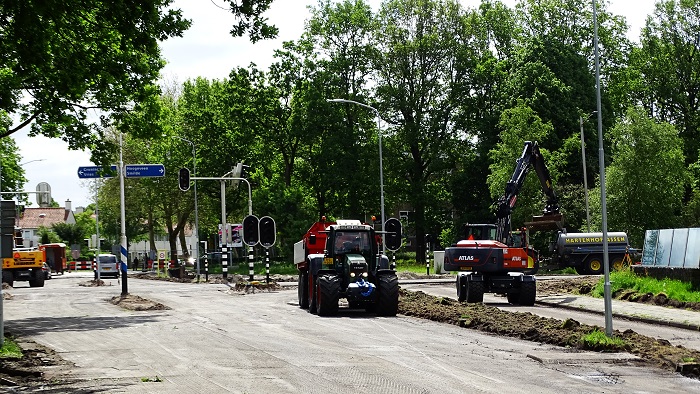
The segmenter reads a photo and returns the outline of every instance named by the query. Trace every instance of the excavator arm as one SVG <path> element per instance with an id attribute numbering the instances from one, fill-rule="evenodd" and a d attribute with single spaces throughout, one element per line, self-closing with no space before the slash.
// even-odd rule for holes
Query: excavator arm
<path id="1" fill-rule="evenodd" d="M 496 239 L 506 244 L 510 244 L 508 238 L 511 232 L 511 214 L 515 207 L 518 195 L 526 177 L 530 170 L 534 168 L 539 179 L 542 190 L 546 197 L 546 203 L 543 212 L 543 216 L 551 219 L 556 222 L 561 222 L 561 216 L 559 212 L 559 207 L 558 198 L 552 187 L 552 182 L 551 177 L 539 149 L 537 142 L 526 141 L 523 151 L 519 159 L 517 159 L 515 169 L 511 178 L 507 183 L 504 195 L 498 199 L 496 214 L 497 218 Z"/>

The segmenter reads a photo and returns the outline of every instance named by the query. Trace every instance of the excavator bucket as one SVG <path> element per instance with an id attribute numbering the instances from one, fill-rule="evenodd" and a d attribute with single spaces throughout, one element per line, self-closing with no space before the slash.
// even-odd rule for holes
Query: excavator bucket
<path id="1" fill-rule="evenodd" d="M 528 228 L 533 231 L 561 230 L 564 228 L 564 216 L 560 213 L 554 213 L 538 216 L 533 216 L 531 222 L 526 222 L 525 225 Z"/>

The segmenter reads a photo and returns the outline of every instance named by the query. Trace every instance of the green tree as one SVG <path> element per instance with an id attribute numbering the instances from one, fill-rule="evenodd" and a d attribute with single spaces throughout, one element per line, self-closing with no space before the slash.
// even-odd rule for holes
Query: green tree
<path id="1" fill-rule="evenodd" d="M 464 101 L 456 110 L 456 130 L 463 130 L 464 135 L 460 144 L 447 152 L 453 161 L 442 177 L 442 183 L 449 194 L 454 220 L 452 234 L 461 234 L 462 226 L 466 223 L 487 223 L 493 221 L 493 214 L 489 209 L 491 202 L 487 180 L 490 162 L 487 158 L 489 153 L 499 141 L 501 128 L 499 124 L 501 113 L 509 105 L 506 88 L 514 52 L 519 39 L 517 22 L 513 11 L 498 1 L 483 1 L 478 10 L 468 11 L 464 29 L 472 33 L 468 41 L 463 44 L 460 54 L 464 59 L 462 72 L 467 76 L 460 89 L 465 92 L 460 99 Z"/>
<path id="2" fill-rule="evenodd" d="M 115 115 L 125 111 L 134 102 L 138 103 L 153 92 L 152 85 L 164 63 L 160 57 L 158 40 L 181 35 L 191 24 L 183 19 L 179 10 L 165 10 L 171 0 L 158 0 L 137 4 L 122 1 L 96 2 L 62 1 L 1 1 L 2 13 L 0 51 L 6 55 L 0 61 L 0 111 L 18 117 L 20 124 L 0 130 L 0 136 L 7 136 L 26 126 L 31 125 L 30 135 L 42 134 L 50 138 L 63 137 L 72 149 L 93 148 L 93 159 L 104 153 L 98 126 L 87 122 L 87 110 L 96 108 L 111 112 Z"/>
<path id="3" fill-rule="evenodd" d="M 608 227 L 610 231 L 627 231 L 632 245 L 641 245 L 646 229 L 671 228 L 680 225 L 680 215 L 685 187 L 688 181 L 688 175 L 683 152 L 683 143 L 676 129 L 670 124 L 656 121 L 647 117 L 641 108 L 634 108 L 629 110 L 626 117 L 610 130 L 611 146 L 613 161 L 606 169 L 606 186 L 608 218 Z M 597 211 L 597 225 L 600 230 L 600 200 L 593 199 L 592 205 Z"/>
<path id="4" fill-rule="evenodd" d="M 309 22 L 309 27 L 302 40 L 315 43 L 314 52 L 317 58 L 313 75 L 313 83 L 303 85 L 306 101 L 297 103 L 299 108 L 304 108 L 304 117 L 294 117 L 295 122 L 303 123 L 304 129 L 315 136 L 315 140 L 309 140 L 311 173 L 309 185 L 316 193 L 320 215 L 330 214 L 337 217 L 362 219 L 368 221 L 373 214 L 379 217 L 380 205 L 378 135 L 376 114 L 370 109 L 347 103 L 326 103 L 325 99 L 346 99 L 373 106 L 367 86 L 372 74 L 372 60 L 377 52 L 374 43 L 375 22 L 373 13 L 367 2 L 359 0 L 347 0 L 333 4 L 328 1 L 319 2 L 319 6 L 312 10 L 313 16 Z"/>
<path id="5" fill-rule="evenodd" d="M 64 242 L 68 245 L 81 245 L 86 234 L 84 228 L 80 224 L 60 223 L 54 223 L 51 228 L 54 233 Z"/>
<path id="6" fill-rule="evenodd" d="M 460 107 L 460 99 L 465 98 L 465 81 L 468 68 L 464 63 L 468 57 L 462 54 L 465 49 L 464 42 L 470 42 L 469 32 L 464 30 L 465 12 L 456 1 L 406 0 L 396 0 L 383 3 L 377 19 L 376 39 L 378 54 L 374 64 L 377 86 L 377 98 L 391 128 L 388 132 L 386 162 L 394 165 L 388 169 L 398 183 L 395 192 L 409 203 L 415 212 L 414 233 L 416 237 L 417 260 L 425 261 L 425 233 L 437 234 L 439 230 L 434 224 L 438 212 L 431 212 L 431 208 L 447 204 L 435 201 L 434 187 L 441 187 L 442 179 L 435 175 L 445 170 L 447 157 L 445 152 L 452 151 L 458 142 L 468 137 L 455 128 L 456 109 Z"/>
<path id="7" fill-rule="evenodd" d="M 653 16 L 649 18 L 641 36 L 641 47 L 635 51 L 631 57 L 632 62 L 628 87 L 632 89 L 631 95 L 644 107 L 649 115 L 675 125 L 684 143 L 684 153 L 688 164 L 697 162 L 700 145 L 700 75 L 700 38 L 700 0 L 664 0 L 656 2 L 656 9 Z"/>
<path id="8" fill-rule="evenodd" d="M 501 123 L 503 130 L 501 134 L 501 141 L 489 154 L 491 174 L 487 177 L 492 201 L 497 201 L 504 193 L 507 184 L 511 179 L 515 169 L 516 160 L 520 157 L 523 151 L 525 141 L 539 142 L 552 133 L 552 125 L 544 122 L 533 109 L 522 102 L 517 106 L 503 112 Z M 544 206 L 540 183 L 536 175 L 532 174 L 525 179 L 517 198 L 517 204 L 512 215 L 513 225 L 519 227 L 530 221 L 534 215 L 541 215 Z M 540 147 L 554 184 L 555 190 L 557 189 L 557 159 L 553 160 L 553 156 L 546 148 Z"/>
<path id="9" fill-rule="evenodd" d="M 60 237 L 49 227 L 42 226 L 37 229 L 37 233 L 40 239 L 40 243 L 43 244 L 56 243 L 61 241 Z"/>
<path id="10" fill-rule="evenodd" d="M 143 110 L 148 109 L 159 92 L 154 85 L 164 64 L 157 42 L 181 35 L 190 25 L 179 9 L 168 9 L 173 0 L 129 1 L 82 1 L 30 0 L 24 1 L 0 0 L 0 53 L 4 54 L 0 61 L 0 137 L 5 137 L 31 124 L 30 136 L 41 134 L 51 138 L 61 138 L 68 142 L 70 149 L 92 149 L 93 162 L 110 164 L 104 161 L 114 149 L 103 136 L 100 126 L 88 121 L 89 109 L 100 109 L 117 121 L 133 107 Z M 237 21 L 230 33 L 235 36 L 248 35 L 252 41 L 275 36 L 278 29 L 269 25 L 263 15 L 273 0 L 225 0 Z M 13 125 L 7 122 L 8 116 L 17 117 L 19 124 Z M 101 126 L 105 126 L 110 120 L 106 115 L 101 117 Z M 145 133 L 153 129 L 142 129 Z"/>
<path id="11" fill-rule="evenodd" d="M 24 176 L 24 169 L 20 166 L 21 156 L 19 155 L 18 148 L 14 140 L 9 137 L 0 138 L 0 192 L 9 192 L 22 191 L 24 185 L 27 180 Z M 8 198 L 5 195 L 3 199 Z"/>

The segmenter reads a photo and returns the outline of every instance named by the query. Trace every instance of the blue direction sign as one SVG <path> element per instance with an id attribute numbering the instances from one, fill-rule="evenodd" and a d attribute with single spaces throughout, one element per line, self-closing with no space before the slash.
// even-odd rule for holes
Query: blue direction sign
<path id="1" fill-rule="evenodd" d="M 77 173 L 79 178 L 110 178 L 114 176 L 117 172 L 117 166 L 113 165 L 109 167 L 111 171 L 104 171 L 104 167 L 100 166 L 87 166 L 79 167 Z"/>
<path id="2" fill-rule="evenodd" d="M 163 177 L 165 174 L 165 169 L 163 164 L 130 164 L 125 166 L 125 177 L 129 177 L 133 178 L 138 177 Z"/>

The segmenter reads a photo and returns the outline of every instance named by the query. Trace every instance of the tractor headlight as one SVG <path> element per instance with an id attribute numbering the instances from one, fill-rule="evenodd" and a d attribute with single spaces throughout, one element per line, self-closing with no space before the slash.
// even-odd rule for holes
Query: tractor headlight
<path id="1" fill-rule="evenodd" d="M 368 273 L 367 272 L 363 272 L 362 275 L 363 278 L 367 278 L 368 277 Z"/>
<path id="2" fill-rule="evenodd" d="M 354 272 L 351 272 L 350 275 L 350 277 L 354 278 L 356 275 Z"/>

